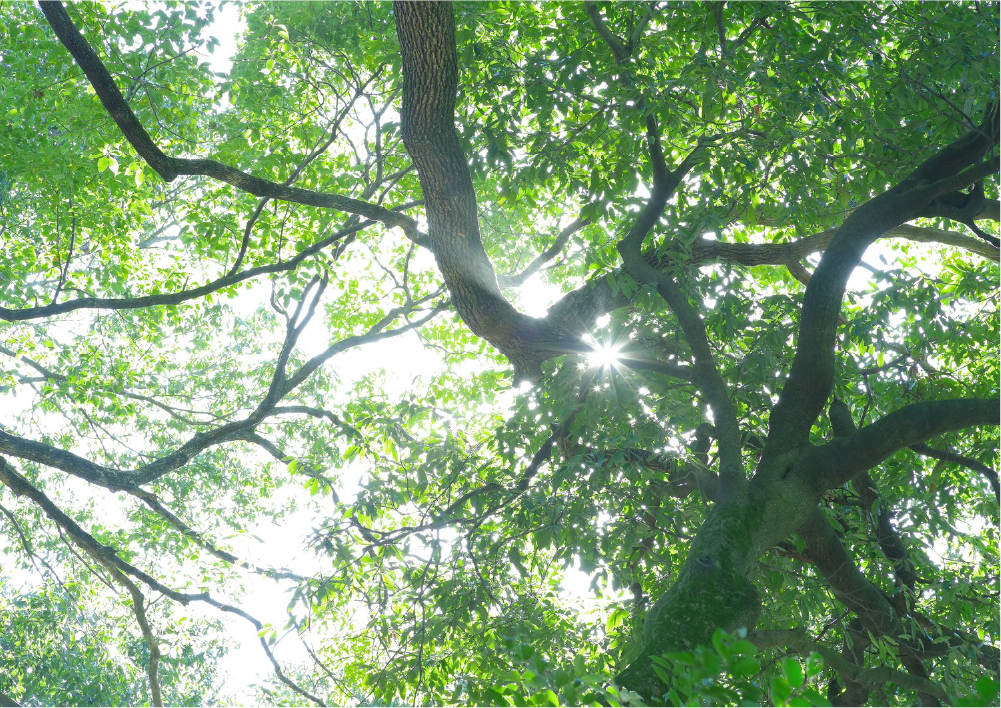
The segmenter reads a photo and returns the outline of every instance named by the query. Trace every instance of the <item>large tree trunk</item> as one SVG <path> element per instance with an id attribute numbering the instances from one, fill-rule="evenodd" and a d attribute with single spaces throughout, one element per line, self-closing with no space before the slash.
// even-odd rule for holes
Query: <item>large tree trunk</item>
<path id="1" fill-rule="evenodd" d="M 457 78 L 454 8 L 447 2 L 394 2 L 404 78 L 401 130 L 404 144 L 417 169 L 426 205 L 430 246 L 459 315 L 474 333 L 496 346 L 515 366 L 515 379 L 538 379 L 542 362 L 568 349 L 579 348 L 574 337 L 553 327 L 549 321 L 531 317 L 517 311 L 502 295 L 491 263 L 482 244 L 474 189 L 454 125 Z"/>
<path id="2" fill-rule="evenodd" d="M 763 553 L 799 530 L 836 595 L 850 597 L 849 606 L 873 635 L 892 635 L 901 646 L 901 661 L 920 678 L 920 646 L 906 644 L 899 619 L 884 596 L 853 568 L 817 504 L 823 492 L 858 477 L 897 451 L 941 433 L 973 425 L 998 423 L 997 402 L 974 400 L 913 404 L 858 431 L 841 426 L 843 434 L 823 447 L 810 444 L 809 433 L 833 391 L 835 335 L 846 283 L 867 247 L 881 235 L 911 219 L 936 212 L 943 199 L 997 169 L 996 160 L 979 161 L 997 141 L 997 110 L 992 108 L 980 127 L 937 153 L 895 187 L 858 208 L 833 235 L 805 294 L 799 339 L 792 370 L 770 418 L 768 438 L 756 470 L 749 480 L 741 464 L 738 423 L 726 383 L 719 375 L 701 318 L 679 284 L 643 254 L 642 245 L 678 184 L 697 161 L 696 155 L 716 138 L 699 139 L 695 150 L 672 171 L 666 164 L 656 119 L 648 114 L 646 124 L 654 181 L 651 198 L 619 244 L 625 270 L 640 282 L 654 286 L 676 317 L 693 353 L 692 376 L 713 410 L 721 459 L 717 500 L 691 545 L 689 555 L 671 588 L 655 602 L 646 619 L 643 652 L 617 676 L 617 682 L 658 706 L 667 688 L 652 669 L 654 656 L 709 643 L 715 629 L 753 628 L 759 612 L 760 594 L 747 577 Z M 405 145 L 416 166 L 426 201 L 431 248 L 459 315 L 472 331 L 497 347 L 514 364 L 517 377 L 538 378 L 540 362 L 562 351 L 580 349 L 576 339 L 551 319 L 527 318 L 504 299 L 481 241 L 473 185 L 454 125 L 457 73 L 453 7 L 446 3 L 394 2 L 403 61 L 404 91 L 401 124 Z M 594 3 L 587 10 L 624 71 L 629 57 L 626 45 L 611 35 Z M 844 418 L 835 401 L 832 418 Z"/>

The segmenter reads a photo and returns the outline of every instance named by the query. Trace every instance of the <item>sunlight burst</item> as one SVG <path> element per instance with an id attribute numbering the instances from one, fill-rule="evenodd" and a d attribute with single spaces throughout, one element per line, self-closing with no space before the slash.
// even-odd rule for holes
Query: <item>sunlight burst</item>
<path id="1" fill-rule="evenodd" d="M 619 361 L 621 346 L 612 344 L 596 343 L 595 349 L 588 354 L 588 361 L 591 367 L 597 368 L 600 367 L 609 368 L 615 366 Z"/>

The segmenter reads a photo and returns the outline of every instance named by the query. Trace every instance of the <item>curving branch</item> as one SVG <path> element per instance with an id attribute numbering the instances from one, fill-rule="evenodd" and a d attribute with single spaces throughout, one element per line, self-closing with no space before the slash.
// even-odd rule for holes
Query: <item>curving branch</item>
<path id="1" fill-rule="evenodd" d="M 700 238 L 692 244 L 687 262 L 693 265 L 711 262 L 727 262 L 750 266 L 759 265 L 784 265 L 789 266 L 810 255 L 824 251 L 830 244 L 838 229 L 832 229 L 784 243 L 753 244 L 749 243 L 730 243 Z M 956 232 L 928 227 L 922 227 L 906 224 L 888 230 L 879 238 L 896 238 L 925 243 L 939 243 L 963 248 L 994 261 L 1001 260 L 998 250 L 977 239 Z"/>
<path id="2" fill-rule="evenodd" d="M 692 350 L 697 380 L 712 408 L 718 430 L 717 435 L 720 450 L 719 497 L 724 500 L 741 495 L 747 485 L 743 473 L 740 449 L 740 434 L 735 412 L 725 383 L 719 373 L 702 319 L 675 281 L 649 262 L 643 253 L 642 244 L 661 216 L 669 200 L 685 177 L 701 159 L 705 147 L 720 138 L 702 138 L 696 146 L 673 170 L 668 168 L 662 146 L 659 126 L 653 113 L 647 111 L 642 99 L 638 108 L 646 114 L 647 141 L 653 175 L 653 186 L 650 197 L 630 228 L 616 246 L 622 258 L 624 271 L 642 283 L 652 284 L 677 317 L 680 327 Z M 594 2 L 586 2 L 585 8 L 598 33 L 610 48 L 617 64 L 625 67 L 630 53 L 623 42 L 611 32 Z M 624 73 L 619 79 L 625 83 L 631 83 L 631 77 Z"/>
<path id="3" fill-rule="evenodd" d="M 591 219 L 587 217 L 578 217 L 559 233 L 552 245 L 540 254 L 523 270 L 519 273 L 510 275 L 504 274 L 498 275 L 498 283 L 503 288 L 515 288 L 519 287 L 547 263 L 557 257 L 562 251 L 574 233 L 591 223 Z"/>
<path id="4" fill-rule="evenodd" d="M 616 35 L 610 29 L 601 14 L 596 2 L 592 0 L 587 0 L 584 4 L 587 13 L 600 37 L 601 37 L 610 49 L 617 64 L 624 64 L 629 60 L 631 46 L 627 48 L 625 43 Z"/>
<path id="5" fill-rule="evenodd" d="M 72 22 L 62 3 L 55 0 L 39 1 L 40 8 L 61 42 L 84 72 L 105 108 L 126 138 L 145 162 L 168 183 L 180 176 L 203 175 L 230 184 L 253 195 L 324 208 L 330 208 L 365 217 L 392 227 L 400 227 L 408 237 L 417 238 L 417 224 L 414 219 L 398 212 L 372 203 L 339 195 L 297 188 L 262 179 L 213 160 L 177 158 L 166 155 L 154 142 L 133 112 L 100 58 Z"/>
<path id="6" fill-rule="evenodd" d="M 301 687 L 285 675 L 263 636 L 264 625 L 252 615 L 237 607 L 216 600 L 207 592 L 195 594 L 179 592 L 164 585 L 148 574 L 123 560 L 115 548 L 102 544 L 53 503 L 47 496 L 13 468 L 4 458 L 0 457 L 0 481 L 16 496 L 25 496 L 38 506 L 74 543 L 127 587 L 132 595 L 137 614 L 142 613 L 140 624 L 145 638 L 150 639 L 148 622 L 142 622 L 145 618 L 144 599 L 138 588 L 128 577 L 135 578 L 152 589 L 183 605 L 193 602 L 203 602 L 221 611 L 241 617 L 251 623 L 259 633 L 261 645 L 272 664 L 276 676 L 293 690 L 320 706 L 325 705 L 321 700 Z M 156 663 L 152 658 L 148 670 L 151 683 L 156 679 L 156 666 L 160 657 L 155 642 L 150 645 L 151 658 L 156 651 Z M 156 698 L 159 691 L 158 682 L 154 694 Z"/>
<path id="7" fill-rule="evenodd" d="M 823 657 L 825 665 L 850 682 L 861 685 L 869 689 L 876 689 L 887 683 L 894 684 L 902 688 L 926 694 L 939 701 L 950 703 L 950 698 L 942 686 L 926 678 L 921 678 L 899 670 L 887 667 L 867 668 L 847 660 L 826 646 L 810 639 L 804 626 L 795 629 L 765 630 L 754 631 L 747 638 L 760 649 L 784 647 L 798 654 L 805 655 L 815 652 Z"/>
<path id="8" fill-rule="evenodd" d="M 815 508 L 805 524 L 798 531 L 806 545 L 807 555 L 822 573 L 839 601 L 858 616 L 864 627 L 876 636 L 886 636 L 894 639 L 899 647 L 899 657 L 912 677 L 926 682 L 928 674 L 920 659 L 924 648 L 921 642 L 908 641 L 900 617 L 882 592 L 861 573 L 844 548 L 836 533 L 819 508 Z M 919 689 L 923 705 L 939 705 L 939 695 L 932 691 Z M 860 683 L 854 676 L 848 676 L 853 682 Z"/>
<path id="9" fill-rule="evenodd" d="M 393 7 L 400 44 L 404 83 L 400 123 L 403 142 L 418 172 L 429 225 L 428 242 L 459 316 L 472 332 L 497 348 L 514 366 L 515 381 L 541 379 L 541 363 L 559 354 L 585 349 L 576 335 L 556 329 L 552 320 L 532 318 L 516 310 L 500 291 L 495 271 L 482 245 L 475 194 L 467 162 L 455 129 L 458 71 L 455 38 L 454 8 L 448 3 L 395 2 Z"/>
<path id="10" fill-rule="evenodd" d="M 375 221 L 365 221 L 341 230 L 304 249 L 293 257 L 284 261 L 248 269 L 238 273 L 229 274 L 199 287 L 177 292 L 128 298 L 108 298 L 86 297 L 43 306 L 15 309 L 0 307 L 0 319 L 13 322 L 47 317 L 83 309 L 122 310 L 138 309 L 166 305 L 176 305 L 217 291 L 260 275 L 290 271 L 307 258 L 329 246 L 355 234 L 372 225 Z"/>
<path id="11" fill-rule="evenodd" d="M 935 199 L 981 178 L 986 164 L 979 161 L 999 140 L 997 105 L 990 105 L 980 126 L 933 155 L 891 189 L 875 197 L 854 211 L 834 235 L 806 289 L 796 352 L 789 376 L 770 417 L 768 443 L 765 454 L 770 457 L 801 446 L 807 442 L 810 431 L 833 387 L 836 330 L 847 281 L 868 246 L 888 231 L 922 214 Z"/>
<path id="12" fill-rule="evenodd" d="M 883 461 L 898 451 L 923 442 L 937 435 L 978 425 L 998 425 L 1001 420 L 997 401 L 993 399 L 956 399 L 915 403 L 895 411 L 849 435 L 837 438 L 811 452 L 811 456 L 817 461 L 815 485 L 822 490 L 840 486 Z"/>
<path id="13" fill-rule="evenodd" d="M 886 506 L 880 503 L 879 487 L 867 472 L 863 472 L 853 480 L 853 485 L 862 503 L 862 508 L 871 514 L 875 510 L 875 518 L 871 518 L 876 539 L 886 558 L 893 563 L 897 581 L 913 591 L 917 577 L 909 553 L 898 532 L 892 523 L 893 514 Z M 829 415 L 834 435 L 840 438 L 851 436 L 857 430 L 849 408 L 843 401 L 835 399 L 830 406 Z"/>
<path id="14" fill-rule="evenodd" d="M 999 484 L 998 472 L 990 467 L 972 458 L 956 453 L 936 449 L 924 444 L 910 445 L 911 450 L 921 455 L 946 462 L 957 464 L 980 473 L 987 478 L 995 494 L 995 498 L 1001 501 L 1001 490 Z"/>

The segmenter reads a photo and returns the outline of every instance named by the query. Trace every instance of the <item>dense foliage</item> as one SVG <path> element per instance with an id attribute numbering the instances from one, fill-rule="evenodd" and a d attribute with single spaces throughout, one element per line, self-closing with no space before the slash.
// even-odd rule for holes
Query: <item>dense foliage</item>
<path id="1" fill-rule="evenodd" d="M 994 3 L 259 3 L 238 6 L 246 25 L 231 63 L 209 63 L 222 32 L 212 5 L 0 3 L 0 705 L 193 704 L 232 700 L 276 703 L 542 704 L 998 705 L 998 642 L 998 5 Z M 255 641 L 271 674 L 257 677 L 231 649 Z"/>

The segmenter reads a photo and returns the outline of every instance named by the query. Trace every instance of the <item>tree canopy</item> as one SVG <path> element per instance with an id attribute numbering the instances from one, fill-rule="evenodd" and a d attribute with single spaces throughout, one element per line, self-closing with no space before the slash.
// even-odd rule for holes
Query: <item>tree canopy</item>
<path id="1" fill-rule="evenodd" d="M 0 3 L 0 618 L 0 705 L 196 704 L 236 700 L 233 649 L 244 626 L 273 671 L 247 694 L 269 704 L 998 705 L 998 220 L 998 3 L 692 2 L 627 3 L 250 3 L 238 6 L 245 25 L 228 71 L 210 62 L 222 28 L 213 4 Z"/>

